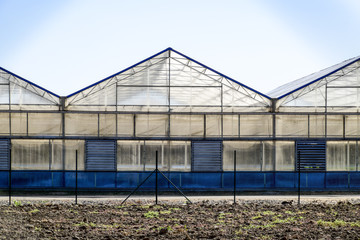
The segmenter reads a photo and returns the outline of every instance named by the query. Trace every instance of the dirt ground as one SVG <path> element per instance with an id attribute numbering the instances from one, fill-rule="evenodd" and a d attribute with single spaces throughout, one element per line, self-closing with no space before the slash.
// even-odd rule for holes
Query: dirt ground
<path id="1" fill-rule="evenodd" d="M 70 203 L 36 202 L 29 202 L 15 201 L 11 207 L 4 204 L 0 206 L 0 238 L 5 239 L 238 239 L 360 239 L 360 204 L 341 201 L 336 203 L 315 202 L 298 205 L 294 202 L 288 201 L 273 203 L 251 201 L 249 202 L 240 202 L 235 205 L 230 202 L 218 201 L 204 201 L 191 204 L 181 203 L 157 204 L 136 201 L 131 201 L 123 205 L 119 202 L 103 203 L 92 203 L 75 205 Z"/>

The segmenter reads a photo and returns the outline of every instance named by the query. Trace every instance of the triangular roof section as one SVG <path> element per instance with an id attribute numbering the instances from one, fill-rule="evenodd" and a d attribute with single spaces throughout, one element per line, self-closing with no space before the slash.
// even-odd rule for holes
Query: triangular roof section
<path id="1" fill-rule="evenodd" d="M 340 106 L 341 104 L 347 105 L 335 98 L 331 99 L 332 96 L 328 93 L 334 92 L 336 88 L 338 93 L 340 88 L 344 89 L 349 88 L 359 87 L 360 83 L 354 82 L 354 77 L 360 76 L 358 70 L 360 66 L 360 56 L 358 56 L 347 60 L 317 72 L 296 80 L 283 85 L 271 91 L 267 95 L 278 100 L 277 103 L 277 107 L 282 106 L 319 106 L 323 107 L 328 106 L 332 106 L 331 102 L 338 101 L 336 105 Z"/>
<path id="2" fill-rule="evenodd" d="M 105 107 L 118 106 L 116 110 L 149 110 L 150 107 L 164 110 L 166 106 L 172 110 L 178 109 L 205 110 L 214 109 L 214 111 L 231 111 L 238 107 L 269 107 L 271 101 L 269 97 L 211 68 L 171 48 L 168 48 L 128 68 L 89 86 L 68 96 L 66 102 L 66 107 L 92 106 Z"/>
<path id="3" fill-rule="evenodd" d="M 2 93 L 0 100 L 0 104 L 21 105 L 60 105 L 60 97 L 57 95 L 36 84 L 29 81 L 1 67 L 0 68 L 0 89 Z"/>

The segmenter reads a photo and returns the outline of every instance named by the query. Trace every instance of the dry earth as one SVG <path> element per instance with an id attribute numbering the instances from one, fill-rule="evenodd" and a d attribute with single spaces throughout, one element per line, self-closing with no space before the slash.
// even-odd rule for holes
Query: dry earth
<path id="1" fill-rule="evenodd" d="M 237 239 L 360 239 L 360 203 L 342 202 L 333 203 L 313 202 L 298 205 L 290 202 L 242 201 L 235 205 L 230 202 L 218 201 L 205 201 L 192 204 L 176 203 L 169 203 L 156 205 L 142 201 L 131 201 L 123 205 L 116 201 L 84 203 L 78 205 L 46 201 L 26 202 L 15 201 L 12 206 L 6 206 L 4 202 L 0 207 L 0 238 L 5 239 Z"/>

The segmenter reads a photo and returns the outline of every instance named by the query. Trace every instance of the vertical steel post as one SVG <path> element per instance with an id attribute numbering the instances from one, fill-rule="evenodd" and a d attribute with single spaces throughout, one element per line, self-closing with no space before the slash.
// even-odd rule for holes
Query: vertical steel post
<path id="1" fill-rule="evenodd" d="M 156 177 L 155 184 L 155 201 L 157 206 L 158 202 L 158 151 L 156 151 L 156 172 L 155 179 Z"/>
<path id="2" fill-rule="evenodd" d="M 12 168 L 11 153 L 11 148 L 10 146 L 9 155 L 9 177 L 8 181 L 9 187 L 9 205 L 11 205 L 11 201 L 12 189 L 12 180 L 11 182 L 12 178 L 11 174 L 12 172 Z"/>
<path id="3" fill-rule="evenodd" d="M 234 204 L 236 204 L 236 151 L 234 151 Z"/>
<path id="4" fill-rule="evenodd" d="M 297 164 L 298 172 L 297 170 L 298 174 L 298 205 L 300 205 L 300 172 L 301 174 L 300 167 L 300 151 L 298 151 L 297 158 Z"/>
<path id="5" fill-rule="evenodd" d="M 76 150 L 76 159 L 75 174 L 75 203 L 77 206 L 78 200 L 78 150 Z"/>

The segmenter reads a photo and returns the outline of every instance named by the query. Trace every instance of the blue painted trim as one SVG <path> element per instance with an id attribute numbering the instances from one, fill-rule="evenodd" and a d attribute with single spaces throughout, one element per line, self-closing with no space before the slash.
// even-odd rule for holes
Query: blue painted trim
<path id="1" fill-rule="evenodd" d="M 349 63 L 343 66 L 338 68 L 327 74 L 312 81 L 311 82 L 297 88 L 296 89 L 289 92 L 277 98 L 278 99 L 280 99 L 289 95 L 295 92 L 312 84 L 324 78 L 325 78 L 334 73 L 360 60 L 360 57 L 357 58 Z"/>
<path id="2" fill-rule="evenodd" d="M 34 86 L 35 86 L 40 89 L 58 98 L 60 98 L 60 96 L 40 86 L 34 83 L 19 76 L 1 67 L 0 66 L 0 70 L 7 72 L 7 73 L 12 75 Z"/>
<path id="3" fill-rule="evenodd" d="M 250 90 L 270 100 L 272 98 L 243 84 L 219 72 L 195 60 L 175 50 L 170 47 L 169 47 L 164 50 L 135 64 L 123 70 L 108 77 L 93 84 L 78 91 L 67 96 L 68 97 L 70 97 L 79 93 L 98 84 L 111 78 L 141 64 L 142 63 L 151 59 L 167 51 L 172 51 L 202 66 L 203 67 L 208 69 L 220 75 L 221 76 L 226 78 Z"/>

